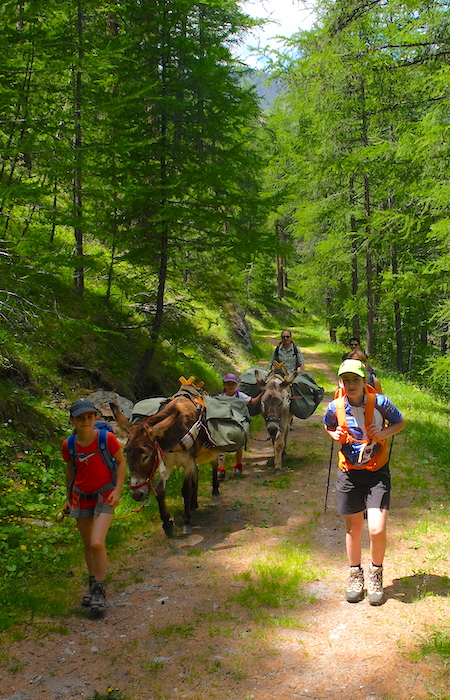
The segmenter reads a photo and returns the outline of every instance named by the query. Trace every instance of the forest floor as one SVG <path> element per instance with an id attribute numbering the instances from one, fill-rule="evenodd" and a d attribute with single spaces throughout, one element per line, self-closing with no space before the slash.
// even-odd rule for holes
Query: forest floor
<path id="1" fill-rule="evenodd" d="M 125 700 L 195 700 L 269 700 L 297 698 L 312 700 L 421 700 L 445 697 L 450 691 L 449 680 L 436 656 L 424 657 L 417 653 L 422 641 L 449 623 L 449 608 L 446 554 L 432 559 L 426 543 L 406 534 L 417 527 L 416 495 L 405 478 L 395 492 L 388 527 L 388 549 L 385 565 L 385 604 L 371 607 L 366 599 L 355 605 L 345 602 L 346 566 L 343 520 L 337 515 L 334 487 L 335 459 L 326 513 L 324 503 L 331 444 L 321 425 L 323 412 L 319 410 L 306 421 L 294 419 L 281 487 L 268 463 L 271 453 L 270 443 L 252 440 L 245 456 L 243 477 L 234 479 L 229 468 L 217 503 L 204 494 L 194 520 L 194 534 L 184 537 L 177 526 L 174 539 L 167 539 L 161 530 L 149 540 L 144 533 L 111 562 L 112 579 L 108 586 L 108 610 L 103 620 L 91 620 L 83 610 L 62 620 L 60 632 L 50 620 L 48 628 L 31 626 L 25 638 L 12 639 L 3 650 L 4 661 L 0 668 L 0 700 L 76 700 L 117 688 Z M 291 609 L 252 608 L 236 599 L 255 575 L 254 563 L 276 557 L 287 541 L 309 555 L 307 566 L 315 570 L 314 580 L 303 585 L 304 600 Z M 334 381 L 334 373 L 319 354 L 306 354 L 307 371 L 322 370 Z M 401 435 L 393 451 L 392 470 L 396 470 L 396 453 L 401 454 Z M 369 565 L 367 537 L 364 542 L 364 567 Z M 257 437 L 264 440 L 264 430 Z"/>

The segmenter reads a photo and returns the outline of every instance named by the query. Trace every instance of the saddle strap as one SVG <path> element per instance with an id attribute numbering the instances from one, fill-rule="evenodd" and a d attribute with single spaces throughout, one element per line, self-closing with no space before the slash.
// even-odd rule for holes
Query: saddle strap
<path id="1" fill-rule="evenodd" d="M 180 443 L 184 451 L 185 450 L 189 450 L 193 445 L 198 436 L 203 425 L 202 420 L 198 419 L 191 427 L 183 437 L 181 438 Z"/>

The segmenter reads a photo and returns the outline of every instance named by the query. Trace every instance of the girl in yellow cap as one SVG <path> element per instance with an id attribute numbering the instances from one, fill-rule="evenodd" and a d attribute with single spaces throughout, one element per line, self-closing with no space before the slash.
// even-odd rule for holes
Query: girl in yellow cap
<path id="1" fill-rule="evenodd" d="M 346 596 L 348 602 L 359 602 L 364 596 L 364 574 L 361 564 L 361 539 L 364 521 L 364 512 L 367 511 L 371 558 L 368 581 L 368 600 L 371 605 L 380 605 L 384 600 L 382 575 L 386 543 L 386 529 L 391 485 L 389 469 L 388 438 L 401 431 L 405 425 L 402 415 L 390 400 L 367 384 L 365 367 L 359 360 L 349 359 L 343 361 L 338 370 L 339 390 L 334 400 L 328 405 L 324 418 L 324 427 L 329 436 L 340 445 L 337 482 L 336 487 L 339 514 L 346 516 L 346 547 L 350 570 Z"/>

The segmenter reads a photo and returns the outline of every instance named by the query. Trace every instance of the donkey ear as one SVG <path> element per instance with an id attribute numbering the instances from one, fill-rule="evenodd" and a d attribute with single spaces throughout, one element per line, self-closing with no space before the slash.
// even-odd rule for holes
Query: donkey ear
<path id="1" fill-rule="evenodd" d="M 110 401 L 109 405 L 113 414 L 114 418 L 117 422 L 120 425 L 124 428 L 129 431 L 132 425 L 132 423 L 128 420 L 119 407 L 115 401 Z"/>
<path id="2" fill-rule="evenodd" d="M 255 376 L 258 386 L 262 389 L 264 389 L 266 385 L 266 381 L 262 378 L 262 376 L 259 371 L 259 370 L 256 369 L 255 372 Z"/>
<path id="3" fill-rule="evenodd" d="M 157 439 L 161 437 L 175 422 L 179 414 L 178 411 L 174 411 L 161 421 L 150 427 L 148 433 L 150 438 Z"/>
<path id="4" fill-rule="evenodd" d="M 285 377 L 285 378 L 280 386 L 281 387 L 285 387 L 291 385 L 295 379 L 299 371 L 297 368 L 291 375 Z"/>

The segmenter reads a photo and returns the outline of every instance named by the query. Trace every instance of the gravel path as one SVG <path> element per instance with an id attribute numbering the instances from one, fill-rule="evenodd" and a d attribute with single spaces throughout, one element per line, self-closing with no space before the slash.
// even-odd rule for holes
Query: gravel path
<path id="1" fill-rule="evenodd" d="M 346 571 L 343 525 L 336 512 L 332 478 L 327 513 L 323 513 L 330 447 L 329 440 L 321 426 L 321 411 L 306 421 L 294 420 L 285 466 L 284 488 L 278 488 L 269 460 L 270 444 L 253 440 L 246 455 L 242 479 L 228 478 L 221 487 L 221 499 L 214 503 L 205 492 L 195 517 L 194 535 L 183 537 L 179 528 L 170 541 L 156 524 L 150 537 L 138 536 L 111 564 L 113 579 L 108 588 L 109 611 L 102 621 L 89 620 L 84 611 L 62 620 L 47 620 L 26 630 L 23 640 L 5 636 L 0 673 L 0 700 L 77 700 L 118 688 L 126 700 L 227 700 L 268 700 L 298 698 L 313 700 L 421 700 L 443 697 L 448 690 L 448 679 L 434 658 L 418 660 L 419 643 L 435 629 L 448 629 L 449 609 L 446 555 L 432 557 L 433 543 L 424 538 L 421 545 L 406 535 L 421 513 L 413 506 L 414 494 L 404 489 L 397 495 L 388 528 L 389 542 L 385 568 L 386 604 L 374 609 L 366 600 L 351 606 L 344 599 Z M 236 600 L 236 595 L 248 586 L 248 573 L 255 561 L 276 555 L 286 541 L 311 554 L 308 563 L 318 574 L 303 590 L 308 599 L 291 609 L 266 608 L 251 612 Z M 319 355 L 308 353 L 307 368 L 331 371 Z M 400 437 L 396 469 L 406 468 Z M 368 567 L 368 549 L 365 541 L 365 563 Z"/>

